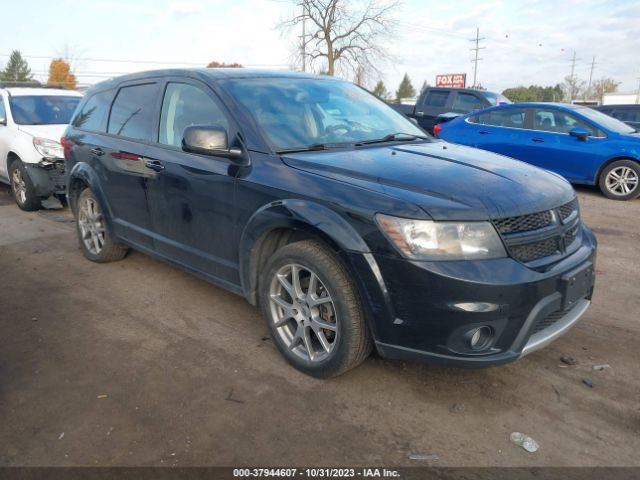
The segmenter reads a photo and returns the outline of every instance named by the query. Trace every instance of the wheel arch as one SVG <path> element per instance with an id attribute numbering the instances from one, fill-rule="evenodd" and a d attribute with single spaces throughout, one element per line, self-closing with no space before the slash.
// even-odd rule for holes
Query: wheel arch
<path id="1" fill-rule="evenodd" d="M 283 200 L 271 203 L 256 211 L 244 228 L 241 236 L 239 256 L 240 277 L 243 291 L 248 301 L 255 306 L 259 302 L 257 293 L 260 273 L 271 255 L 281 247 L 292 242 L 312 238 L 321 241 L 337 254 L 345 250 L 367 253 L 369 248 L 356 230 L 344 219 L 334 211 L 317 203 L 297 199 L 295 200 Z"/>
<path id="2" fill-rule="evenodd" d="M 68 174 L 67 183 L 67 199 L 70 208 L 75 215 L 77 208 L 77 200 L 81 192 L 86 188 L 90 188 L 100 205 L 110 228 L 112 219 L 110 206 L 102 189 L 97 174 L 90 166 L 85 163 L 76 163 Z"/>
<path id="3" fill-rule="evenodd" d="M 594 179 L 594 183 L 596 186 L 599 184 L 600 178 L 602 173 L 608 166 L 616 161 L 623 160 L 627 160 L 632 161 L 639 165 L 640 165 L 640 159 L 634 157 L 629 155 L 617 155 L 610 158 L 605 161 L 599 168 Z"/>

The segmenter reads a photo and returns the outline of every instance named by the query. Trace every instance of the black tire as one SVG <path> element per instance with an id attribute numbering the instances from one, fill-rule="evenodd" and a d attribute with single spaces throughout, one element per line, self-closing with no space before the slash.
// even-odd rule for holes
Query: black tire
<path id="1" fill-rule="evenodd" d="M 11 191 L 14 199 L 19 208 L 25 211 L 35 211 L 41 209 L 41 200 L 36 194 L 35 188 L 29 176 L 23 163 L 20 159 L 15 158 L 10 164 L 9 169 L 9 177 L 11 185 Z"/>
<path id="2" fill-rule="evenodd" d="M 125 257 L 129 249 L 115 241 L 110 231 L 102 213 L 102 208 L 93 193 L 89 188 L 85 188 L 80 194 L 77 201 L 77 206 L 75 214 L 76 226 L 80 247 L 85 257 L 94 262 L 103 263 L 121 260 Z M 89 216 L 88 204 L 94 207 L 92 212 L 96 213 Z M 96 234 L 97 237 L 92 236 L 91 230 Z"/>
<path id="3" fill-rule="evenodd" d="M 615 161 L 605 167 L 601 173 L 599 179 L 599 186 L 603 194 L 608 198 L 622 201 L 636 199 L 640 194 L 640 165 L 637 161 L 623 159 Z M 619 178 L 621 177 L 621 172 L 626 172 L 628 179 L 636 182 L 623 184 L 615 183 L 617 181 L 615 175 Z M 631 189 L 628 193 L 624 190 Z"/>
<path id="4" fill-rule="evenodd" d="M 369 356 L 373 345 L 372 337 L 366 325 L 363 311 L 356 288 L 347 270 L 334 253 L 320 242 L 313 240 L 304 240 L 287 245 L 278 250 L 269 260 L 261 275 L 259 287 L 260 304 L 273 340 L 278 349 L 291 365 L 306 374 L 320 378 L 335 377 L 357 366 Z M 309 313 L 309 317 L 315 317 L 322 320 L 319 308 L 329 309 L 334 315 L 330 317 L 335 321 L 332 348 L 329 352 L 325 352 L 317 334 L 308 326 L 310 334 L 315 340 L 325 358 L 315 360 L 303 358 L 293 350 L 305 349 L 306 345 L 301 339 L 296 349 L 289 349 L 284 336 L 300 328 L 301 323 L 293 318 L 288 319 L 289 324 L 280 327 L 276 326 L 278 312 L 287 312 L 271 300 L 272 288 L 281 287 L 275 275 L 292 265 L 303 270 L 315 274 L 318 287 L 325 297 L 330 296 L 331 301 L 325 304 L 331 306 L 309 307 L 310 303 L 298 311 L 301 316 L 303 309 L 310 313 L 315 308 L 315 314 Z M 332 335 L 332 331 L 323 331 L 322 335 L 327 343 L 328 335 Z M 307 284 L 307 299 L 310 290 Z M 296 302 L 291 300 L 292 305 Z"/>

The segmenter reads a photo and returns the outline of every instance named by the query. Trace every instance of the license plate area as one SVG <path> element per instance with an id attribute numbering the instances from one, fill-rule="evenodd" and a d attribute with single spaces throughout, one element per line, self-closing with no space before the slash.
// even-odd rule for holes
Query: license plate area
<path id="1" fill-rule="evenodd" d="M 594 284 L 594 269 L 593 265 L 590 261 L 589 263 L 565 274 L 561 277 L 560 284 L 560 289 L 563 296 L 563 301 L 562 310 L 568 310 L 572 308 L 576 302 L 582 299 L 588 295 Z"/>

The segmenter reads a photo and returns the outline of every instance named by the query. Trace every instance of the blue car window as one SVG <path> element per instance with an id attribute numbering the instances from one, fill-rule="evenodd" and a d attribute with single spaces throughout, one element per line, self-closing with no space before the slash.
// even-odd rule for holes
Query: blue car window
<path id="1" fill-rule="evenodd" d="M 558 110 L 550 109 L 546 110 L 542 109 L 538 109 L 535 114 L 533 120 L 533 130 L 557 133 L 568 133 L 575 128 L 583 128 L 590 132 L 590 136 L 597 136 L 597 131 L 589 124 L 566 112 Z"/>
<path id="2" fill-rule="evenodd" d="M 523 109 L 507 108 L 509 109 L 504 109 L 492 110 L 475 116 L 470 119 L 471 123 L 475 123 L 483 125 L 512 128 L 525 128 L 525 110 Z"/>

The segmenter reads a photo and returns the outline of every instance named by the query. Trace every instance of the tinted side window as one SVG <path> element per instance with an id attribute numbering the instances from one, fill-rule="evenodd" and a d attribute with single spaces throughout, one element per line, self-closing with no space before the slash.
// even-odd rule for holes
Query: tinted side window
<path id="1" fill-rule="evenodd" d="M 455 110 L 461 110 L 465 112 L 469 112 L 483 108 L 485 105 L 481 100 L 474 95 L 466 93 L 459 92 L 457 94 L 452 107 Z"/>
<path id="2" fill-rule="evenodd" d="M 6 119 L 6 113 L 4 105 L 4 100 L 0 95 L 0 118 L 2 118 Z"/>
<path id="3" fill-rule="evenodd" d="M 158 86 L 154 83 L 125 87 L 121 88 L 118 93 L 112 107 L 108 125 L 108 133 L 140 140 L 152 141 L 153 121 L 154 108 L 156 103 Z"/>
<path id="4" fill-rule="evenodd" d="M 568 113 L 562 111 L 549 109 L 549 110 L 538 109 L 535 114 L 533 121 L 533 130 L 557 133 L 566 133 L 575 128 L 583 128 L 589 131 L 591 136 L 596 136 L 596 131 L 588 124 Z"/>
<path id="5" fill-rule="evenodd" d="M 220 107 L 201 89 L 192 85 L 179 83 L 169 83 L 166 89 L 162 106 L 159 135 L 159 143 L 180 146 L 185 128 L 192 125 L 215 125 L 225 127 L 228 131 L 229 123 Z"/>
<path id="6" fill-rule="evenodd" d="M 449 91 L 430 91 L 425 97 L 423 104 L 428 107 L 444 107 L 446 104 L 449 95 Z"/>
<path id="7" fill-rule="evenodd" d="M 525 109 L 513 109 L 509 109 L 499 110 L 495 110 L 480 114 L 475 116 L 470 119 L 471 123 L 476 123 L 484 125 L 513 128 L 525 128 Z"/>
<path id="8" fill-rule="evenodd" d="M 81 129 L 103 133 L 106 132 L 106 122 L 112 96 L 111 90 L 93 95 L 87 100 L 81 110 L 76 113 L 72 121 L 72 125 Z"/>

